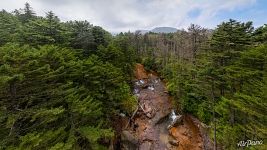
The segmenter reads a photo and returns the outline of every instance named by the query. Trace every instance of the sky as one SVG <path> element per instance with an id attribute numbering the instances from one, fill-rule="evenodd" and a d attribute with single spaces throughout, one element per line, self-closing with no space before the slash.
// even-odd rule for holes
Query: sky
<path id="1" fill-rule="evenodd" d="M 143 29 L 151 30 L 155 27 L 161 27 L 165 26 L 170 27 L 174 27 L 180 29 L 184 28 L 185 29 L 192 23 L 200 25 L 207 28 L 214 28 L 222 22 L 230 19 L 235 19 L 242 22 L 253 21 L 255 27 L 258 27 L 264 24 L 267 24 L 267 0 L 0 0 L 0 9 L 4 9 L 8 11 L 12 11 L 15 9 L 23 8 L 25 3 L 28 2 L 31 6 L 37 15 L 45 16 L 45 12 L 52 11 L 63 21 L 74 20 L 86 20 L 95 25 L 100 26 L 109 31 L 114 33 L 132 31 Z"/>

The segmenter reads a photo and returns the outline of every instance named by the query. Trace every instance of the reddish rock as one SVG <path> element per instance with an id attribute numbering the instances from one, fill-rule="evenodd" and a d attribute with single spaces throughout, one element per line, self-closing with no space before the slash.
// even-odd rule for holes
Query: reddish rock
<path id="1" fill-rule="evenodd" d="M 136 64 L 135 67 L 135 71 L 134 72 L 135 78 L 139 80 L 143 79 L 147 79 L 148 77 L 146 70 L 145 70 L 143 65 L 141 64 Z"/>
<path id="2" fill-rule="evenodd" d="M 134 148 L 136 145 L 136 141 L 138 141 L 137 148 L 135 149 L 144 150 L 150 150 L 148 149 L 157 150 L 200 150 L 204 148 L 201 135 L 200 134 L 198 124 L 186 115 L 180 118 L 174 119 L 174 123 L 170 124 L 170 120 L 169 115 L 172 109 L 171 97 L 169 96 L 165 87 L 165 83 L 154 73 L 150 72 L 151 73 L 146 72 L 143 65 L 137 64 L 135 67 L 135 75 L 136 79 L 134 82 L 135 86 L 138 90 L 137 94 L 141 94 L 138 97 L 139 107 L 138 114 L 134 118 L 134 124 L 138 124 L 138 128 L 131 128 L 127 129 L 132 132 L 123 133 L 124 144 L 129 148 Z M 154 89 L 148 89 L 148 85 Z M 170 129 L 165 128 L 170 125 Z M 133 143 L 128 140 L 132 140 L 134 141 Z M 131 134 L 128 133 L 134 133 L 134 136 Z"/>

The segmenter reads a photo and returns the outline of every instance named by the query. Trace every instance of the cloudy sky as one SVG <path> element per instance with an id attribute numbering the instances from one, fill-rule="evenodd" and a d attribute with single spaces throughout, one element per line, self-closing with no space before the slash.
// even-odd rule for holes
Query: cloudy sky
<path id="1" fill-rule="evenodd" d="M 0 0 L 0 9 L 4 9 L 8 11 L 24 7 L 24 3 L 29 2 L 30 4 L 38 15 L 45 15 L 45 12 L 52 10 L 62 21 L 73 20 L 87 20 L 93 24 L 101 26 L 111 32 L 116 32 L 140 29 L 152 29 L 153 27 L 168 26 L 179 28 L 187 28 L 190 23 L 198 24 L 205 27 L 212 28 L 216 27 L 216 25 L 230 18 L 236 19 L 242 21 L 253 21 L 255 26 L 260 26 L 267 22 L 267 0 Z"/>

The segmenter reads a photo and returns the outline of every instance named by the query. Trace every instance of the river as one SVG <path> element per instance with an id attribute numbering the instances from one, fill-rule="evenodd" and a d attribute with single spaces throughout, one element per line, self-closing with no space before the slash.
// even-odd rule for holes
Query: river
<path id="1" fill-rule="evenodd" d="M 195 150 L 210 149 L 205 145 L 207 142 L 205 133 L 202 127 L 202 123 L 195 118 L 188 114 L 181 115 L 176 113 L 172 105 L 172 101 L 167 91 L 165 84 L 159 77 L 155 72 L 147 72 L 142 64 L 137 64 L 135 68 L 135 80 L 133 81 L 134 87 L 133 92 L 137 98 L 138 107 L 134 113 L 128 118 L 131 118 L 125 126 L 121 134 L 121 144 L 120 149 L 125 150 L 186 150 Z"/>

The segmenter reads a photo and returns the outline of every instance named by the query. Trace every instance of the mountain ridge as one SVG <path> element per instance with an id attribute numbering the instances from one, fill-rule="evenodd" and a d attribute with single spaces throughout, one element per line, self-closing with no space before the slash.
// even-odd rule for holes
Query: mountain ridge
<path id="1" fill-rule="evenodd" d="M 151 30 L 136 30 L 136 32 L 140 32 L 142 34 L 149 33 L 147 32 L 160 33 L 173 33 L 178 31 L 178 29 L 173 27 L 156 27 Z"/>

